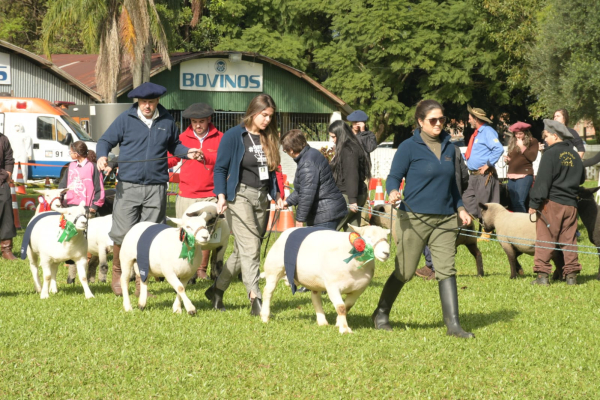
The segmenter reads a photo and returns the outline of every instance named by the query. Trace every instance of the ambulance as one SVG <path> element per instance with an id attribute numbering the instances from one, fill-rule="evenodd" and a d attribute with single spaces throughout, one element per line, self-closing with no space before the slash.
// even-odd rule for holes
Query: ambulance
<path id="1" fill-rule="evenodd" d="M 28 179 L 59 178 L 67 171 L 68 165 L 72 160 L 70 156 L 70 145 L 77 141 L 85 141 L 89 150 L 96 150 L 96 143 L 65 111 L 46 100 L 37 98 L 0 97 L 0 133 L 4 134 L 11 139 L 15 133 L 16 127 L 22 128 L 21 135 L 28 135 L 32 140 L 32 149 L 29 163 L 41 164 L 37 166 L 28 166 Z"/>

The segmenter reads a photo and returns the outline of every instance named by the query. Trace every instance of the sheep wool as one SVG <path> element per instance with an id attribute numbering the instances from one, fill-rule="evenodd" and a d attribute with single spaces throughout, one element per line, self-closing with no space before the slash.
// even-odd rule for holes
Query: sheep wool
<path id="1" fill-rule="evenodd" d="M 24 261 L 27 257 L 27 250 L 31 237 L 32 232 L 34 227 L 42 218 L 53 215 L 59 215 L 60 213 L 53 211 L 51 212 L 45 212 L 37 215 L 33 217 L 27 226 L 23 237 L 22 244 L 20 252 L 20 258 Z"/>
<path id="2" fill-rule="evenodd" d="M 150 268 L 150 264 L 149 253 L 152 242 L 159 233 L 167 229 L 172 228 L 168 225 L 164 224 L 156 224 L 148 227 L 142 234 L 137 244 L 137 260 L 140 276 L 143 282 L 147 280 Z"/>

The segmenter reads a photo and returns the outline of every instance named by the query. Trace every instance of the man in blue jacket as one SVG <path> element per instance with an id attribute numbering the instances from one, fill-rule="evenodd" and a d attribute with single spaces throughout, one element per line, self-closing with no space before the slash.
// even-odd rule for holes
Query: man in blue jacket
<path id="1" fill-rule="evenodd" d="M 198 149 L 190 149 L 182 145 L 179 139 L 179 131 L 172 117 L 163 106 L 159 105 L 159 99 L 166 91 L 165 87 L 147 82 L 128 93 L 128 98 L 137 98 L 138 102 L 118 117 L 99 140 L 97 145 L 98 169 L 102 171 L 108 168 L 107 157 L 110 150 L 116 146 L 120 145 L 118 181 L 113 208 L 113 222 L 109 236 L 114 241 L 112 278 L 111 285 L 113 292 L 118 296 L 123 295 L 120 283 L 121 270 L 119 253 L 123 238 L 133 225 L 142 221 L 161 223 L 165 222 L 166 212 L 166 184 L 169 180 L 168 169 L 167 150 L 178 157 L 196 159 L 201 158 L 202 152 Z M 136 296 L 139 296 L 139 276 L 136 280 Z"/>

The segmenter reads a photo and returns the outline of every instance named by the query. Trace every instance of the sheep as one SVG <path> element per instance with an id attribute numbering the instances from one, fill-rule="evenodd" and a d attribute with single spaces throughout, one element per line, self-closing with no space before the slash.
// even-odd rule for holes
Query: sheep
<path id="1" fill-rule="evenodd" d="M 588 233 L 589 239 L 595 246 L 599 247 L 600 245 L 600 220 L 597 219 L 600 208 L 596 203 L 594 197 L 594 193 L 600 189 L 600 187 L 592 188 L 587 188 L 579 187 L 578 196 L 578 213 Z M 597 278 L 600 281 L 600 267 L 599 267 Z M 600 248 L 598 248 L 597 250 L 600 259 Z M 558 272 L 558 267 L 555 273 L 555 276 Z M 562 271 L 560 271 L 560 275 L 562 276 Z"/>
<path id="2" fill-rule="evenodd" d="M 378 214 L 372 214 L 369 224 L 391 229 L 393 239 L 396 240 L 396 224 L 392 222 L 392 215 L 395 219 L 395 216 L 392 212 L 392 204 L 385 204 L 383 205 L 374 206 L 373 210 L 380 213 L 384 213 L 387 215 L 385 216 Z M 482 255 L 477 244 L 477 238 L 472 235 L 467 236 L 460 233 L 459 230 L 455 244 L 457 248 L 461 245 L 465 245 L 476 261 L 477 273 L 478 276 L 484 276 L 484 272 Z M 473 222 L 469 225 L 464 227 L 464 229 L 473 230 L 474 226 Z M 458 226 L 462 226 L 462 222 L 457 215 L 458 222 Z"/>
<path id="3" fill-rule="evenodd" d="M 60 263 L 69 260 L 73 260 L 77 267 L 78 275 L 87 299 L 94 297 L 88 285 L 86 276 L 87 254 L 87 241 L 83 233 L 88 225 L 83 201 L 79 206 L 66 208 L 62 208 L 54 203 L 51 209 L 62 214 L 66 221 L 73 223 L 77 233 L 68 241 L 58 242 L 58 238 L 64 231 L 60 226 L 62 217 L 58 215 L 49 215 L 42 217 L 34 218 L 29 222 L 38 221 L 32 228 L 29 244 L 26 249 L 21 249 L 21 257 L 24 258 L 25 250 L 29 260 L 34 282 L 35 290 L 39 293 L 41 299 L 49 298 L 49 293 L 57 293 L 56 275 Z M 39 285 L 38 266 L 42 266 L 44 279 L 43 287 Z"/>
<path id="4" fill-rule="evenodd" d="M 185 293 L 185 287 L 190 279 L 195 275 L 202 259 L 201 246 L 209 241 L 212 227 L 217 228 L 221 220 L 216 210 L 216 203 L 200 202 L 189 207 L 181 219 L 172 219 L 182 228 L 168 228 L 157 234 L 150 245 L 149 254 L 149 276 L 164 277 L 176 291 L 177 295 L 172 308 L 174 313 L 181 313 L 181 302 L 182 300 L 189 315 L 195 315 L 196 309 Z M 123 240 L 120 256 L 122 272 L 121 279 L 121 285 L 123 289 L 123 305 L 126 312 L 132 311 L 128 290 L 129 277 L 133 268 L 138 276 L 140 275 L 138 263 L 137 244 L 142 234 L 151 226 L 157 224 L 149 222 L 140 222 L 132 227 Z M 179 258 L 182 251 L 182 241 L 180 241 L 180 234 L 182 229 L 189 234 L 193 235 L 195 245 L 193 262 L 189 263 L 187 258 Z M 142 280 L 138 305 L 141 310 L 145 309 L 147 297 L 147 283 Z"/>
<path id="5" fill-rule="evenodd" d="M 88 221 L 88 233 L 87 237 L 88 243 L 88 252 L 93 256 L 89 259 L 88 266 L 88 271 L 87 275 L 88 281 L 93 281 L 95 278 L 96 265 L 100 265 L 100 281 L 105 283 L 108 269 L 107 255 L 112 253 L 114 243 L 108 234 L 112 226 L 112 215 L 105 216 L 93 218 Z"/>
<path id="6" fill-rule="evenodd" d="M 519 275 L 524 275 L 523 269 L 518 260 L 518 256 L 524 253 L 532 256 L 535 254 L 536 232 L 536 222 L 532 222 L 533 218 L 530 219 L 530 214 L 526 213 L 512 213 L 505 209 L 502 205 L 495 203 L 480 204 L 481 212 L 484 228 L 488 233 L 495 229 L 498 236 L 498 240 L 503 240 L 500 243 L 508 258 L 511 272 L 510 279 L 514 279 Z M 561 251 L 555 251 L 552 257 L 557 269 L 561 269 L 564 264 Z"/>
<path id="7" fill-rule="evenodd" d="M 43 202 L 45 202 L 47 206 L 51 206 L 55 204 L 59 206 L 61 205 L 61 196 L 69 190 L 67 189 L 46 189 L 42 190 L 34 190 L 42 195 L 37 199 L 41 200 L 36 208 L 35 215 L 37 215 L 41 212 L 45 205 Z"/>
<path id="8" fill-rule="evenodd" d="M 326 290 L 336 309 L 338 315 L 336 323 L 340 333 L 353 333 L 347 323 L 346 315 L 370 283 L 374 273 L 375 263 L 374 258 L 366 262 L 353 259 L 346 263 L 350 252 L 353 247 L 349 240 L 349 233 L 333 231 L 317 231 L 308 235 L 302 243 L 298 252 L 296 268 L 296 284 L 304 286 L 312 291 L 312 301 L 316 311 L 317 323 L 320 326 L 328 325 L 322 306 L 321 291 Z M 266 277 L 266 283 L 263 293 L 263 303 L 260 315 L 263 322 L 268 323 L 270 316 L 270 306 L 272 295 L 277 283 L 285 274 L 284 257 L 285 245 L 290 233 L 300 228 L 291 228 L 282 233 L 269 252 L 264 263 L 264 269 Z M 352 230 L 362 236 L 366 243 L 373 245 L 375 258 L 383 262 L 387 260 L 390 254 L 390 246 L 388 241 L 389 229 L 373 226 L 358 227 L 349 225 Z M 343 293 L 347 295 L 345 301 L 341 298 Z"/>

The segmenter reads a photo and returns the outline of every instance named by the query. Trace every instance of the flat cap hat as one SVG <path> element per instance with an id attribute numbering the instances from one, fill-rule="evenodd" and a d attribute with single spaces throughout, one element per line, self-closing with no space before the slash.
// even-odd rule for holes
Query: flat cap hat
<path id="1" fill-rule="evenodd" d="M 357 110 L 348 115 L 347 120 L 351 122 L 365 122 L 369 119 L 368 118 L 367 114 L 363 111 L 361 110 Z"/>
<path id="2" fill-rule="evenodd" d="M 530 129 L 531 127 L 531 125 L 524 122 L 519 121 L 509 127 L 509 131 L 515 133 L 520 132 L 524 132 Z"/>
<path id="3" fill-rule="evenodd" d="M 469 113 L 478 119 L 486 122 L 492 124 L 492 121 L 487 117 L 486 113 L 483 109 L 477 108 L 473 108 L 469 105 L 467 105 L 468 114 Z"/>
<path id="4" fill-rule="evenodd" d="M 552 134 L 556 134 L 562 139 L 569 139 L 573 138 L 573 136 L 565 125 L 557 121 L 548 119 L 544 119 L 544 130 Z"/>
<path id="5" fill-rule="evenodd" d="M 182 116 L 187 119 L 199 119 L 206 118 L 214 114 L 214 110 L 211 106 L 205 103 L 195 103 L 190 105 L 187 109 L 183 111 Z"/>
<path id="6" fill-rule="evenodd" d="M 165 87 L 150 82 L 146 82 L 132 90 L 128 94 L 128 98 L 149 99 L 153 99 L 158 98 L 166 93 L 167 89 Z"/>

